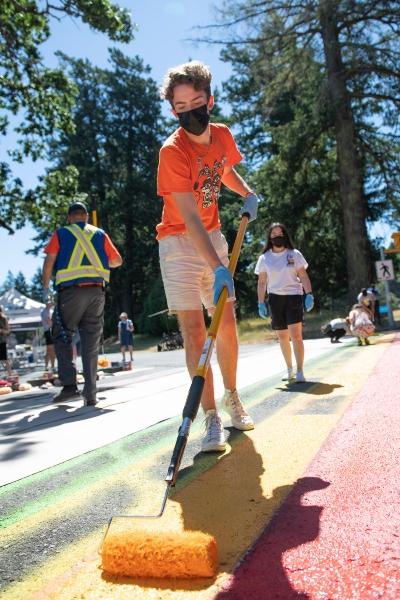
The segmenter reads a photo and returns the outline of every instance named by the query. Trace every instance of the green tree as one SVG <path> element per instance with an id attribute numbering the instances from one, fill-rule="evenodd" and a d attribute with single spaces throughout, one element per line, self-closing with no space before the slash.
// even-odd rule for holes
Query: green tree
<path id="1" fill-rule="evenodd" d="M 29 297 L 39 302 L 42 302 L 42 293 L 43 289 L 42 282 L 42 269 L 38 268 L 32 278 L 30 282 L 29 289 Z"/>
<path id="2" fill-rule="evenodd" d="M 142 309 L 146 293 L 158 275 L 158 251 L 155 236 L 155 226 L 160 219 L 161 202 L 157 199 L 155 185 L 160 137 L 163 127 L 161 104 L 156 84 L 149 76 L 149 70 L 138 57 L 129 58 L 117 50 L 110 50 L 110 69 L 100 69 L 92 66 L 88 61 L 74 60 L 62 55 L 63 67 L 79 91 L 73 111 L 74 130 L 63 134 L 53 140 L 49 151 L 56 167 L 48 173 L 32 196 L 29 209 L 32 221 L 38 231 L 36 252 L 55 226 L 65 223 L 65 210 L 71 199 L 77 197 L 78 190 L 85 195 L 89 209 L 97 211 L 98 223 L 111 237 L 121 252 L 124 262 L 122 267 L 112 271 L 106 320 L 106 331 L 114 331 L 117 315 L 123 310 L 135 318 Z"/>
<path id="3" fill-rule="evenodd" d="M 255 261 L 265 244 L 266 230 L 270 222 L 284 222 L 293 236 L 297 247 L 304 253 L 311 265 L 310 274 L 317 297 L 320 303 L 345 292 L 347 284 L 345 250 L 342 237 L 343 226 L 336 166 L 336 155 L 332 127 L 328 112 L 318 96 L 323 76 L 311 53 L 293 47 L 287 52 L 298 52 L 297 61 L 303 64 L 302 72 L 307 70 L 308 78 L 292 76 L 290 80 L 273 83 L 273 73 L 278 69 L 274 61 L 267 66 L 272 72 L 266 73 L 262 51 L 232 48 L 232 60 L 240 65 L 237 76 L 233 76 L 225 87 L 225 92 L 233 108 L 232 114 L 239 127 L 238 143 L 248 160 L 250 173 L 245 176 L 264 198 L 259 208 L 259 218 L 251 225 L 241 257 L 245 262 L 237 277 L 242 280 L 243 291 L 238 295 L 245 312 L 253 310 L 256 302 L 256 278 L 254 274 Z M 264 77 L 272 84 L 262 86 L 255 79 L 264 67 Z"/>
<path id="4" fill-rule="evenodd" d="M 6 278 L 2 285 L 1 284 L 0 293 L 2 294 L 9 290 L 15 287 L 15 278 L 13 274 L 10 270 L 8 270 Z"/>
<path id="5" fill-rule="evenodd" d="M 370 253 L 366 225 L 367 217 L 374 218 L 383 211 L 394 213 L 399 191 L 398 137 L 399 113 L 399 19 L 398 2 L 378 0 L 337 1 L 333 0 L 316 0 L 292 3 L 285 0 L 237 0 L 223 3 L 224 31 L 231 31 L 222 42 L 229 47 L 223 54 L 225 60 L 232 62 L 238 80 L 243 76 L 252 80 L 252 86 L 246 90 L 245 98 L 249 103 L 252 99 L 260 112 L 253 111 L 249 120 L 243 121 L 237 113 L 233 112 L 249 141 L 258 147 L 258 156 L 262 155 L 268 144 L 269 132 L 265 125 L 271 112 L 280 104 L 283 94 L 289 92 L 292 83 L 309 77 L 308 66 L 303 54 L 308 51 L 320 68 L 320 81 L 314 92 L 319 109 L 327 107 L 326 130 L 332 138 L 336 155 L 337 178 L 341 204 L 349 292 L 351 297 L 371 278 Z"/>
<path id="6" fill-rule="evenodd" d="M 16 131 L 19 137 L 18 148 L 11 154 L 14 160 L 22 161 L 24 156 L 29 156 L 35 160 L 42 155 L 46 147 L 46 140 L 55 130 L 62 129 L 68 130 L 72 128 L 71 114 L 76 88 L 61 68 L 51 69 L 44 66 L 39 47 L 51 36 L 50 20 L 66 16 L 79 19 L 88 24 L 92 29 L 106 33 L 113 41 L 128 42 L 132 39 L 134 26 L 127 10 L 107 0 L 55 0 L 51 3 L 44 3 L 37 0 L 3 0 L 0 6 L 0 134 L 4 135 L 8 132 L 10 114 L 22 117 Z M 3 161 L 0 165 L 0 226 L 10 228 L 12 222 L 21 225 L 24 221 L 23 206 L 24 194 L 18 179 L 13 179 L 9 166 Z"/>
<path id="7" fill-rule="evenodd" d="M 20 270 L 15 277 L 14 286 L 19 292 L 27 296 L 29 295 L 29 287 L 24 274 L 23 274 Z"/>

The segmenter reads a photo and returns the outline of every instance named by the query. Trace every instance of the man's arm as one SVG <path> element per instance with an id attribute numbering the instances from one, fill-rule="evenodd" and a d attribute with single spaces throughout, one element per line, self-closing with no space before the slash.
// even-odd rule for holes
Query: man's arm
<path id="1" fill-rule="evenodd" d="M 244 180 L 237 172 L 233 167 L 229 166 L 225 168 L 221 179 L 224 185 L 241 196 L 244 197 L 248 195 L 253 193 L 251 189 Z"/>
<path id="2" fill-rule="evenodd" d="M 123 261 L 121 256 L 117 256 L 119 257 L 114 257 L 113 259 L 109 260 L 109 264 L 110 268 L 114 268 L 118 267 L 122 265 Z"/>
<path id="3" fill-rule="evenodd" d="M 45 290 L 49 289 L 50 282 L 52 275 L 55 262 L 56 262 L 57 254 L 48 253 L 44 261 L 42 273 L 42 283 Z"/>
<path id="4" fill-rule="evenodd" d="M 312 287 L 310 279 L 305 269 L 303 268 L 302 268 L 298 270 L 297 274 L 302 284 L 305 293 L 307 294 L 311 294 L 312 292 Z"/>
<path id="5" fill-rule="evenodd" d="M 197 206 L 194 195 L 190 192 L 171 193 L 174 200 L 184 221 L 188 235 L 198 250 L 213 270 L 218 267 L 223 265 L 217 254 L 211 242 L 198 213 Z"/>
<path id="6" fill-rule="evenodd" d="M 111 239 L 108 234 L 105 234 L 105 251 L 107 255 L 108 259 L 108 263 L 110 268 L 116 268 L 122 265 L 123 260 L 119 252 L 113 243 Z"/>
<path id="7" fill-rule="evenodd" d="M 258 302 L 261 303 L 265 302 L 265 297 L 267 285 L 267 273 L 265 272 L 260 272 L 258 276 L 257 292 L 258 294 Z"/>

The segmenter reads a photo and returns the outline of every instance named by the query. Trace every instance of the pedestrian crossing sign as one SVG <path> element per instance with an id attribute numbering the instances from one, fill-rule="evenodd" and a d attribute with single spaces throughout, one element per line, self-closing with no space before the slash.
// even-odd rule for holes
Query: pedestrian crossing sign
<path id="1" fill-rule="evenodd" d="M 394 273 L 393 260 L 381 260 L 375 262 L 376 270 L 377 277 L 378 281 L 393 280 L 395 279 Z"/>

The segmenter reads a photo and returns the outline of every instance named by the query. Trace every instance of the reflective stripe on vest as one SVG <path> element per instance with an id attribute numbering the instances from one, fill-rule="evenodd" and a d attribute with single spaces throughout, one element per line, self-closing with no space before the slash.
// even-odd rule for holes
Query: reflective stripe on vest
<path id="1" fill-rule="evenodd" d="M 110 278 L 110 270 L 104 267 L 91 240 L 97 229 L 90 225 L 85 225 L 84 231 L 76 223 L 65 227 L 77 239 L 69 261 L 67 268 L 58 270 L 56 274 L 56 286 L 76 279 L 85 278 L 87 279 L 94 278 L 98 279 L 99 277 L 108 283 Z M 85 255 L 91 264 L 85 265 L 81 265 Z"/>

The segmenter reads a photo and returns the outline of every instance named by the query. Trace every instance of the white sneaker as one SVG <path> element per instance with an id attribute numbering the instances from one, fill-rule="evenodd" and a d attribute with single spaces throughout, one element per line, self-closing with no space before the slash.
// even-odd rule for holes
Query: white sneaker
<path id="1" fill-rule="evenodd" d="M 282 380 L 283 381 L 289 381 L 289 382 L 294 379 L 295 379 L 295 375 L 293 367 L 287 369 L 287 376 L 283 377 Z"/>
<path id="2" fill-rule="evenodd" d="M 242 405 L 237 390 L 232 391 L 226 389 L 222 401 L 222 405 L 225 411 L 230 415 L 233 427 L 239 430 L 245 431 L 254 429 L 254 425 L 253 421 Z"/>
<path id="3" fill-rule="evenodd" d="M 306 382 L 306 380 L 303 371 L 301 370 L 302 371 L 297 371 L 296 376 L 296 383 L 302 383 Z"/>
<path id="4" fill-rule="evenodd" d="M 224 451 L 226 447 L 225 435 L 223 425 L 220 417 L 215 409 L 211 409 L 206 412 L 205 421 L 206 433 L 202 441 L 201 448 L 203 452 Z"/>

